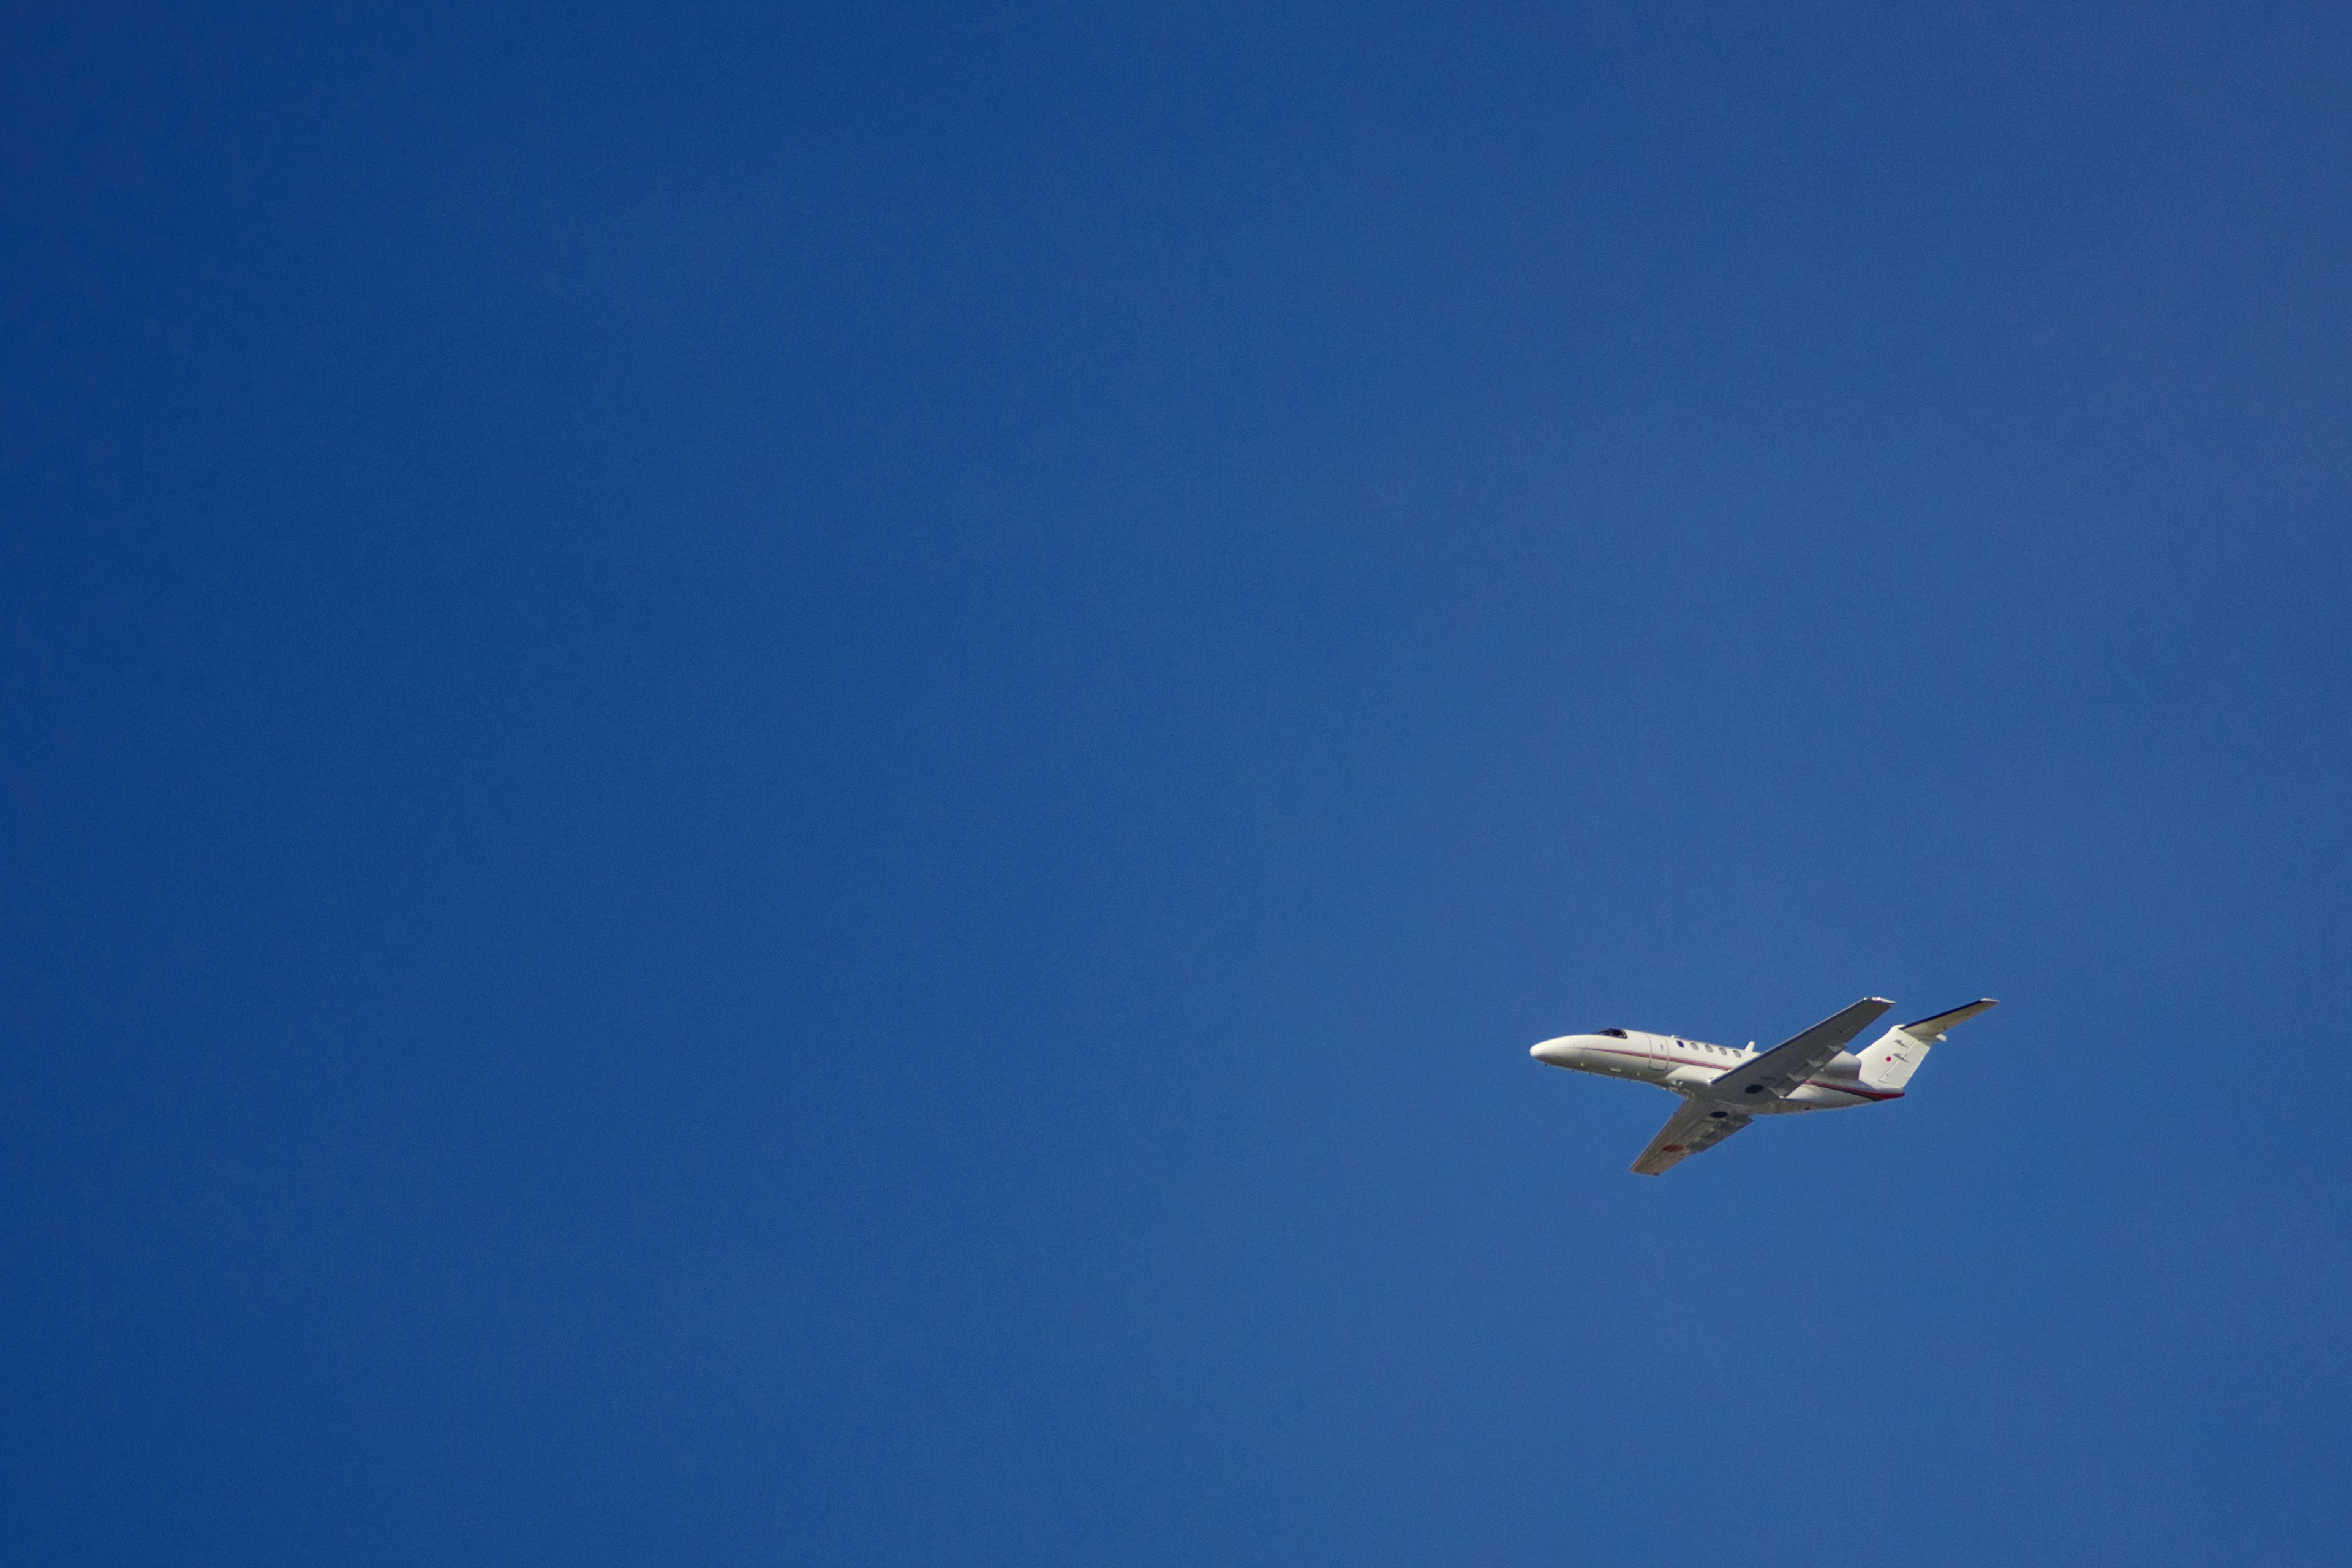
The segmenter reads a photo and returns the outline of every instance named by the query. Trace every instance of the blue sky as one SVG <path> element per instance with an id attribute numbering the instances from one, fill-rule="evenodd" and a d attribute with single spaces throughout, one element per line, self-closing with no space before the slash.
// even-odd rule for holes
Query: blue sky
<path id="1" fill-rule="evenodd" d="M 811 8 L 17 11 L 0 47 L 0 591 L 5 872 L 0 1479 L 22 1563 L 2105 1563 L 2336 1562 L 2347 1525 L 2347 1154 L 2326 1117 L 2349 938 L 2346 591 L 2352 584 L 2352 22 L 2328 6 Z M 1531 1064 L 1531 1041 L 1611 1023 L 1767 1044 L 1870 992 L 1913 1016 L 1997 994 L 1894 1107 L 1762 1127 L 1654 1182 L 1624 1172 L 1672 1101 Z"/>

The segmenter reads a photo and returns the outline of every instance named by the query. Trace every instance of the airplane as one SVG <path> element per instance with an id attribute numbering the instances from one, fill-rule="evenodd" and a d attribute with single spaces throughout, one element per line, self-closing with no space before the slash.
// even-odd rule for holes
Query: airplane
<path id="1" fill-rule="evenodd" d="M 1664 1035 L 1614 1028 L 1545 1040 L 1530 1047 L 1531 1058 L 1549 1065 L 1660 1085 L 1686 1100 L 1630 1167 L 1634 1173 L 1656 1176 L 1693 1154 L 1706 1152 L 1748 1125 L 1756 1116 L 1854 1107 L 1898 1099 L 1926 1054 L 1954 1026 L 1999 1005 L 1990 998 L 1890 1029 L 1857 1056 L 1844 1047 L 1895 1005 L 1885 998 L 1865 997 L 1769 1050 L 1738 1049 Z"/>

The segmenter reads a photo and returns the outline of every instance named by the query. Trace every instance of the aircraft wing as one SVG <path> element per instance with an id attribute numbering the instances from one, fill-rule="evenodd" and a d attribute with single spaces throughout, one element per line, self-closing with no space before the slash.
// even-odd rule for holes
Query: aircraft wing
<path id="1" fill-rule="evenodd" d="M 1855 1037 L 1893 1005 L 1888 999 L 1867 997 L 1718 1077 L 1706 1089 L 1706 1097 L 1719 1102 L 1762 1095 L 1784 1096 L 1838 1054 Z"/>
<path id="2" fill-rule="evenodd" d="M 1630 1168 L 1634 1173 L 1657 1175 L 1689 1155 L 1706 1151 L 1748 1124 L 1752 1117 L 1705 1100 L 1694 1099 L 1675 1112 Z"/>

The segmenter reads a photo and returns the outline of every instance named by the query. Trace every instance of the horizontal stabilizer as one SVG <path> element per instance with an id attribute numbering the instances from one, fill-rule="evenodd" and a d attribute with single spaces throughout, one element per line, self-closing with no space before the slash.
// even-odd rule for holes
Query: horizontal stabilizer
<path id="1" fill-rule="evenodd" d="M 1961 1007 L 1913 1023 L 1901 1026 L 1903 1032 L 1931 1045 L 1946 1031 L 1997 1005 L 1995 999 L 1980 999 Z"/>
<path id="2" fill-rule="evenodd" d="M 1980 999 L 1964 1006 L 1894 1028 L 1859 1053 L 1858 1076 L 1863 1083 L 1874 1090 L 1900 1095 L 1931 1047 L 1944 1038 L 1946 1031 L 1998 1005 L 1993 999 Z"/>

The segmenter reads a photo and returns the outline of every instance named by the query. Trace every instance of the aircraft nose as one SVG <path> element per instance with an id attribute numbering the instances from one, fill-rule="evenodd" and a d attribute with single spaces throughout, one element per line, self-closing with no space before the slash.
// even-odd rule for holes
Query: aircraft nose
<path id="1" fill-rule="evenodd" d="M 1562 1037 L 1537 1043 L 1529 1048 L 1529 1055 L 1535 1059 L 1554 1065 L 1559 1065 L 1572 1059 L 1577 1053 L 1577 1047 L 1572 1037 Z"/>

